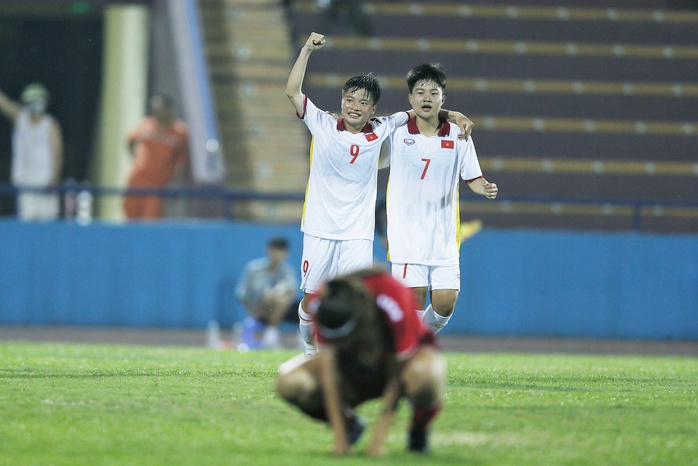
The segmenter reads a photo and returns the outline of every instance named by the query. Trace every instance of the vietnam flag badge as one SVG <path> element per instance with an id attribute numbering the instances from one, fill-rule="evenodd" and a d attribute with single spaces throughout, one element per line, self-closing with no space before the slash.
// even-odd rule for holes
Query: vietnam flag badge
<path id="1" fill-rule="evenodd" d="M 442 140 L 441 143 L 441 148 L 448 149 L 453 149 L 454 147 L 454 141 L 452 140 Z"/>
<path id="2" fill-rule="evenodd" d="M 366 137 L 367 141 L 369 141 L 370 142 L 375 140 L 379 138 L 378 137 L 375 133 L 367 133 L 365 137 Z"/>

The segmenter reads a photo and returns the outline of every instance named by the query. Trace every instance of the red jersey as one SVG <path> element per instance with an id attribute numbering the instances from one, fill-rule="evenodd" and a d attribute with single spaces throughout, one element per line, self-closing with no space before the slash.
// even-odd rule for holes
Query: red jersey
<path id="1" fill-rule="evenodd" d="M 362 278 L 368 290 L 375 298 L 377 307 L 387 322 L 389 331 L 392 335 L 393 349 L 396 358 L 405 359 L 411 356 L 421 344 L 434 343 L 434 335 L 423 325 L 416 312 L 416 303 L 413 291 L 407 288 L 389 274 L 382 272 Z M 317 342 L 321 344 L 326 342 L 320 334 L 316 333 Z"/>

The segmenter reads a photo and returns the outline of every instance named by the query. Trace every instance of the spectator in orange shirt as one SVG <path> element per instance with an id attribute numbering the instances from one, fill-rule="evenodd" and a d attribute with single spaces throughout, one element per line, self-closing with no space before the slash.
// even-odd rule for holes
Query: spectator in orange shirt
<path id="1" fill-rule="evenodd" d="M 188 134 L 186 124 L 174 116 L 172 99 L 165 95 L 159 94 L 151 97 L 149 103 L 150 115 L 142 120 L 127 138 L 130 152 L 135 157 L 127 185 L 128 188 L 163 188 L 170 182 L 178 167 L 188 159 Z M 129 220 L 162 218 L 164 210 L 162 199 L 158 195 L 128 196 L 124 198 L 124 210 Z"/>

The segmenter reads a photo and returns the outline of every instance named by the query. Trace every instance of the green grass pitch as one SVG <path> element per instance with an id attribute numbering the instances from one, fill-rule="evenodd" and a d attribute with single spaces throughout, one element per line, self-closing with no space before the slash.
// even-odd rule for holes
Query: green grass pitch
<path id="1" fill-rule="evenodd" d="M 378 460 L 364 457 L 370 429 L 349 458 L 335 458 L 330 454 L 332 438 L 330 429 L 305 417 L 279 399 L 274 390 L 277 366 L 295 353 L 214 351 L 202 348 L 183 348 L 72 344 L 0 343 L 0 465 L 364 465 L 633 465 L 698 465 L 698 357 L 596 356 L 509 354 L 447 354 L 449 369 L 447 398 L 441 415 L 434 424 L 429 457 L 404 452 L 408 407 L 403 403 L 388 439 L 388 454 Z M 374 401 L 359 410 L 373 422 L 379 407 Z"/>

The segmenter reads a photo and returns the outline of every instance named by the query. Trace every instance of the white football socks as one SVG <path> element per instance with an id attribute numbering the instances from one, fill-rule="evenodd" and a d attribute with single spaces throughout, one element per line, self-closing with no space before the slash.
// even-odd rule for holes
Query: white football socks
<path id="1" fill-rule="evenodd" d="M 430 304 L 424 312 L 422 320 L 425 325 L 435 334 L 437 333 L 446 326 L 451 316 L 441 316 L 435 312 Z"/>
<path id="2" fill-rule="evenodd" d="M 314 336 L 314 328 L 311 316 L 302 309 L 302 304 L 299 303 L 298 311 L 299 319 L 299 331 L 305 347 L 304 351 L 307 356 L 315 355 L 317 352 L 317 348 Z"/>

